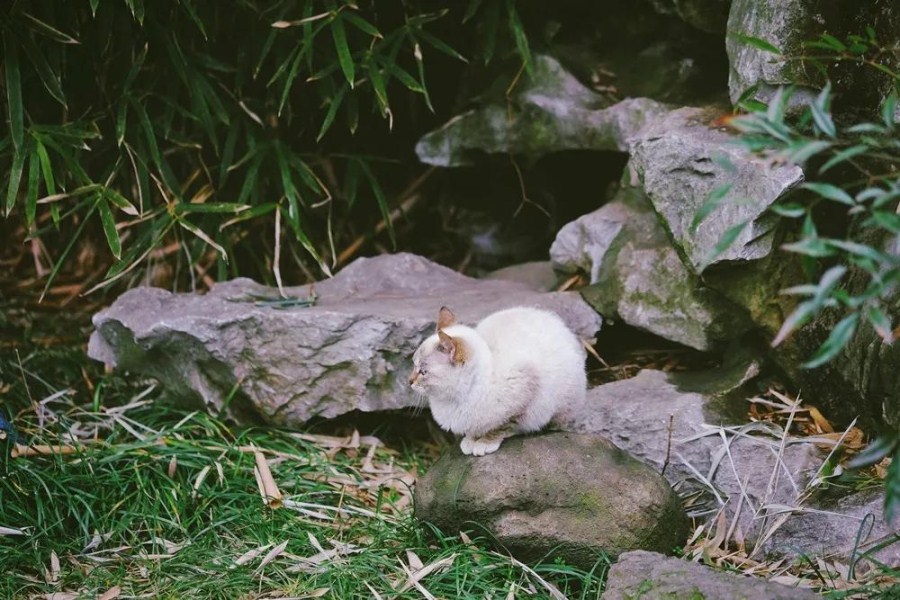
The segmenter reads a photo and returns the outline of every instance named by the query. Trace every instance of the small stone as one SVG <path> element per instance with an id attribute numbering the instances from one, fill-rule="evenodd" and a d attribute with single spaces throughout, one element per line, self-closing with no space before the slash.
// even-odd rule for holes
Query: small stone
<path id="1" fill-rule="evenodd" d="M 820 597 L 810 590 L 769 582 L 759 577 L 744 576 L 715 570 L 700 564 L 645 551 L 635 551 L 623 554 L 610 570 L 601 600 L 707 600 L 815 600 Z"/>
<path id="2" fill-rule="evenodd" d="M 415 514 L 418 519 L 435 525 L 446 533 L 487 530 L 501 546 L 523 561 L 552 560 L 558 556 L 567 563 L 586 569 L 592 568 L 604 555 L 613 557 L 633 549 L 648 549 L 667 553 L 685 543 L 689 524 L 679 499 L 664 479 L 644 465 L 599 436 L 568 433 L 547 433 L 542 435 L 509 438 L 496 453 L 481 457 L 464 457 L 455 447 L 443 455 L 416 484 Z"/>

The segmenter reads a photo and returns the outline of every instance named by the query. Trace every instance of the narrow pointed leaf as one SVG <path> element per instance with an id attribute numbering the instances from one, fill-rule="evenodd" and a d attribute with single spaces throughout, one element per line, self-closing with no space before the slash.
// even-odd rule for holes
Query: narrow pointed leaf
<path id="1" fill-rule="evenodd" d="M 706 202 L 700 206 L 695 214 L 690 227 L 691 232 L 695 232 L 697 228 L 725 199 L 732 188 L 732 184 L 725 184 L 718 187 L 711 192 Z"/>
<path id="2" fill-rule="evenodd" d="M 813 301 L 805 301 L 797 306 L 784 322 L 776 336 L 770 344 L 773 348 L 779 345 L 792 333 L 807 323 L 817 310 L 817 304 Z"/>
<path id="3" fill-rule="evenodd" d="M 880 461 L 891 454 L 897 446 L 900 441 L 900 436 L 897 432 L 891 431 L 890 433 L 880 435 L 866 446 L 866 448 L 859 453 L 848 460 L 845 466 L 849 469 L 858 469 L 870 466 Z"/>
<path id="4" fill-rule="evenodd" d="M 810 182 L 802 184 L 802 188 L 808 189 L 827 199 L 849 206 L 855 206 L 856 204 L 851 196 L 844 190 L 834 185 L 821 182 Z"/>
<path id="5" fill-rule="evenodd" d="M 518 52 L 521 57 L 526 69 L 529 74 L 533 74 L 533 62 L 529 43 L 522 23 L 519 17 L 515 0 L 506 0 L 507 12 L 511 32 Z"/>
<path id="6" fill-rule="evenodd" d="M 227 253 L 221 245 L 217 243 L 207 234 L 202 229 L 182 218 L 177 219 L 177 221 L 180 226 L 193 234 L 214 248 L 222 256 L 223 260 L 228 261 Z"/>
<path id="7" fill-rule="evenodd" d="M 772 54 L 781 55 L 783 54 L 781 50 L 771 43 L 761 38 L 739 33 L 733 33 L 736 39 L 745 44 Z"/>
<path id="8" fill-rule="evenodd" d="M 819 174 L 823 174 L 835 166 L 869 150 L 868 146 L 864 144 L 856 145 L 838 152 L 821 166 L 819 170 Z"/>
<path id="9" fill-rule="evenodd" d="M 113 214 L 108 203 L 105 199 L 102 194 L 98 194 L 97 209 L 108 245 L 113 255 L 117 260 L 121 258 L 121 242 Z"/>
<path id="10" fill-rule="evenodd" d="M 803 368 L 808 369 L 816 368 L 832 360 L 847 344 L 853 336 L 856 330 L 860 317 L 859 313 L 854 312 L 843 319 L 836 325 L 829 336 L 811 359 L 802 365 Z"/>
<path id="11" fill-rule="evenodd" d="M 331 23 L 331 30 L 340 66 L 348 83 L 352 89 L 355 83 L 355 67 L 350 49 L 347 42 L 346 33 L 342 19 L 339 15 Z"/>
<path id="12" fill-rule="evenodd" d="M 20 165 L 25 156 L 21 152 L 24 142 L 24 116 L 20 69 L 18 53 L 18 47 L 11 35 L 3 35 L 4 58 L 3 63 L 3 69 L 5 76 L 9 125 L 14 148 L 21 154 Z"/>
<path id="13" fill-rule="evenodd" d="M 28 175 L 26 192 L 25 211 L 25 219 L 27 227 L 31 227 L 35 223 L 38 192 L 40 177 L 40 162 L 37 152 L 33 150 L 29 152 Z"/>
<path id="14" fill-rule="evenodd" d="M 873 326 L 876 332 L 881 337 L 885 344 L 892 344 L 894 339 L 891 320 L 883 310 L 876 306 L 872 306 L 867 312 L 867 317 L 869 321 Z"/>
<path id="15" fill-rule="evenodd" d="M 7 217 L 11 212 L 16 202 L 24 166 L 24 161 L 25 155 L 24 151 L 14 151 L 12 166 L 9 172 L 9 179 L 7 191 L 6 206 L 6 211 Z"/>

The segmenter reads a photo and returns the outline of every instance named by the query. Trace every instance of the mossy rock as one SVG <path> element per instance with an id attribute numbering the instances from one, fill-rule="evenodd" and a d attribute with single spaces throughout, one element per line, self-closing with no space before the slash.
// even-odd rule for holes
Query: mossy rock
<path id="1" fill-rule="evenodd" d="M 455 447 L 447 453 L 417 482 L 415 512 L 417 518 L 435 525 L 447 534 L 462 530 L 489 534 L 504 548 L 525 562 L 560 558 L 567 563 L 588 569 L 605 556 L 613 558 L 624 552 L 641 549 L 667 553 L 684 544 L 689 530 L 689 521 L 678 497 L 663 477 L 647 466 L 599 436 L 569 433 L 549 433 L 543 435 L 513 438 L 505 441 L 498 452 L 482 457 L 463 456 Z"/>

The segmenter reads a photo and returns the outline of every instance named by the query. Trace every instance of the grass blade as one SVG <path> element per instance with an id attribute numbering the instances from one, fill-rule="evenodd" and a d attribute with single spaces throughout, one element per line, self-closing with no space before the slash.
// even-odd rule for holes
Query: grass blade
<path id="1" fill-rule="evenodd" d="M 6 215 L 9 216 L 16 202 L 23 170 L 24 166 L 24 151 L 14 151 L 12 167 L 10 171 L 6 202 Z"/>

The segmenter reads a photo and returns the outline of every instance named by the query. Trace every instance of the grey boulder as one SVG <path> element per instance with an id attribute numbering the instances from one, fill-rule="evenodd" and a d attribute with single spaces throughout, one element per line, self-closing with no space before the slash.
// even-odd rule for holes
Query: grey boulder
<path id="1" fill-rule="evenodd" d="M 452 307 L 462 322 L 473 323 L 494 311 L 513 306 L 534 306 L 557 312 L 577 335 L 590 338 L 600 328 L 601 318 L 575 293 L 540 293 L 519 282 L 475 280 L 409 253 L 358 259 L 335 276 L 314 286 L 319 299 L 313 306 L 278 309 L 257 303 L 258 297 L 278 298 L 278 291 L 241 278 L 218 285 L 206 294 L 173 294 L 157 288 L 137 288 L 123 294 L 111 307 L 96 314 L 88 351 L 91 357 L 124 370 L 156 377 L 174 393 L 204 404 L 215 413 L 228 406 L 231 414 L 279 425 L 298 425 L 316 416 L 333 417 L 353 410 L 370 411 L 419 406 L 407 383 L 411 355 L 421 341 L 433 332 L 437 311 L 443 304 Z M 287 288 L 288 295 L 307 297 L 308 287 Z"/>
<path id="2" fill-rule="evenodd" d="M 600 434 L 665 476 L 681 495 L 696 495 L 690 513 L 697 518 L 714 516 L 724 505 L 729 524 L 737 518 L 736 535 L 751 544 L 763 541 L 764 535 L 773 525 L 774 519 L 768 517 L 770 506 L 794 506 L 825 458 L 815 445 L 788 437 L 782 450 L 778 428 L 764 424 L 746 424 L 747 383 L 759 374 L 760 363 L 747 357 L 735 357 L 731 363 L 705 373 L 670 374 L 653 370 L 642 370 L 636 377 L 599 386 L 589 390 L 586 401 L 578 411 L 573 411 L 562 426 L 568 430 Z"/>
<path id="3" fill-rule="evenodd" d="M 734 136 L 715 126 L 713 121 L 722 114 L 718 109 L 689 107 L 670 111 L 647 126 L 634 142 L 631 164 L 646 194 L 680 254 L 693 272 L 700 273 L 711 264 L 762 259 L 773 252 L 775 220 L 766 214 L 767 209 L 785 194 L 803 181 L 803 172 L 794 165 L 776 165 L 752 154 L 737 145 Z M 714 192 L 726 186 L 728 190 L 716 210 L 694 228 L 695 217 Z M 717 248 L 725 235 L 742 224 L 746 224 L 728 248 L 716 255 Z"/>
<path id="4" fill-rule="evenodd" d="M 483 154 L 512 154 L 532 159 L 563 150 L 604 150 L 627 151 L 630 141 L 646 123 L 668 109 L 663 104 L 644 98 L 628 99 L 606 108 L 602 97 L 583 85 L 563 68 L 554 58 L 540 54 L 534 58 L 534 75 L 520 85 L 521 90 L 513 99 L 514 109 L 511 113 L 505 102 L 487 105 L 456 116 L 440 128 L 424 136 L 415 146 L 419 161 L 437 166 L 454 167 L 475 164 Z"/>
<path id="5" fill-rule="evenodd" d="M 609 571 L 602 600 L 695 600 L 699 599 L 714 600 L 814 600 L 820 597 L 810 590 L 792 587 L 754 577 L 744 576 L 718 571 L 700 564 L 645 551 L 634 551 L 622 555 Z"/>
<path id="6" fill-rule="evenodd" d="M 751 97 L 768 102 L 779 86 L 793 86 L 797 89 L 787 109 L 797 109 L 809 102 L 827 81 L 808 61 L 789 59 L 810 53 L 804 42 L 815 41 L 824 32 L 845 43 L 850 35 L 865 35 L 867 28 L 872 28 L 875 38 L 888 45 L 896 43 L 900 24 L 900 7 L 896 2 L 886 1 L 851 3 L 831 2 L 823 0 L 732 0 L 727 26 L 726 47 L 729 59 L 729 93 L 732 103 L 737 103 L 746 92 L 752 91 Z M 871 114 L 893 86 L 892 77 L 876 69 L 861 69 L 836 62 L 829 65 L 828 77 L 834 84 L 837 95 L 842 97 L 843 108 L 860 108 Z M 900 66 L 900 52 L 883 52 L 878 59 L 882 66 L 894 71 Z M 780 52 L 776 54 L 746 41 L 747 36 L 763 40 L 775 46 Z"/>
<path id="7" fill-rule="evenodd" d="M 565 273 L 584 272 L 589 276 L 589 285 L 580 290 L 584 298 L 606 318 L 623 322 L 666 339 L 703 351 L 709 351 L 719 342 L 738 337 L 752 325 L 737 307 L 706 287 L 694 273 L 684 265 L 660 223 L 650 202 L 639 187 L 624 185 L 612 200 L 599 209 L 568 224 L 561 229 L 550 249 L 550 256 L 555 268 Z"/>
<path id="8" fill-rule="evenodd" d="M 501 545 L 523 561 L 551 560 L 558 555 L 568 563 L 590 570 L 604 555 L 614 557 L 629 550 L 642 549 L 669 552 L 686 541 L 689 523 L 679 499 L 664 478 L 599 436 L 568 433 L 550 433 L 535 436 L 517 437 L 506 440 L 497 452 L 483 457 L 463 456 L 455 447 L 443 455 L 415 485 L 415 515 L 420 520 L 434 524 L 447 533 L 465 530 L 480 532 L 486 529 Z"/>

